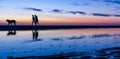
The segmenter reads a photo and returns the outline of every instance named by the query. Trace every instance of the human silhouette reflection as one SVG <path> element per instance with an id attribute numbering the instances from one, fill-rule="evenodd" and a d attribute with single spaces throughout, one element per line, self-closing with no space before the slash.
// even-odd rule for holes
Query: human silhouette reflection
<path id="1" fill-rule="evenodd" d="M 7 34 L 7 36 L 14 35 L 16 35 L 16 30 L 9 30 Z"/>
<path id="2" fill-rule="evenodd" d="M 36 30 L 32 30 L 33 36 L 34 37 L 31 39 L 36 40 L 38 39 L 39 32 Z"/>

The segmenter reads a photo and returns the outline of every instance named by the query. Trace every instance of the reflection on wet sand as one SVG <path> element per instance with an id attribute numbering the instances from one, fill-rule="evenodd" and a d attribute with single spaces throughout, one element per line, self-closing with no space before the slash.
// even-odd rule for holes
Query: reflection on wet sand
<path id="1" fill-rule="evenodd" d="M 97 38 L 108 37 L 112 37 L 114 35 L 106 34 L 96 34 L 91 36 L 93 37 L 91 38 Z"/>
<path id="2" fill-rule="evenodd" d="M 14 35 L 16 35 L 16 30 L 9 30 L 7 34 L 7 36 Z"/>
<path id="3" fill-rule="evenodd" d="M 37 30 L 32 30 L 33 36 L 33 40 L 37 40 L 39 33 Z"/>
<path id="4" fill-rule="evenodd" d="M 77 37 L 78 36 L 73 36 L 67 39 L 79 39 L 86 38 L 86 36 L 84 35 L 79 36 Z"/>
<path id="5" fill-rule="evenodd" d="M 17 30 L 17 35 L 13 36 L 6 36 L 6 32 L 9 32 L 7 31 L 0 31 L 0 34 L 2 34 L 0 38 L 1 39 L 0 42 L 2 42 L 2 44 L 0 44 L 0 53 L 1 59 L 5 59 L 7 56 L 8 58 L 9 59 L 43 59 L 49 58 L 48 59 L 52 58 L 53 59 L 57 58 L 65 59 L 63 58 L 70 59 L 68 58 L 86 59 L 104 59 L 108 58 L 111 59 L 118 58 L 119 54 L 120 56 L 119 52 L 120 50 L 113 47 L 119 47 L 120 43 L 120 32 L 119 34 L 120 29 L 114 29 L 114 32 L 113 29 L 79 29 L 80 30 L 76 29 L 71 30 L 71 29 L 69 30 L 39 30 L 21 31 Z M 14 30 L 11 31 L 14 32 Z M 41 40 L 42 38 L 42 42 Z"/>
<path id="6" fill-rule="evenodd" d="M 38 39 L 39 34 L 38 30 L 32 30 L 32 37 L 33 35 L 32 39 L 35 41 L 41 41 L 41 39 Z"/>

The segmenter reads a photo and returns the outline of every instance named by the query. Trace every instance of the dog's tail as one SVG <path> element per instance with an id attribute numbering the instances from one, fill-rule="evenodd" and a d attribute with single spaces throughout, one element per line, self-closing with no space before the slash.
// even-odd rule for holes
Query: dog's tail
<path id="1" fill-rule="evenodd" d="M 16 20 L 15 23 L 18 23 Z"/>

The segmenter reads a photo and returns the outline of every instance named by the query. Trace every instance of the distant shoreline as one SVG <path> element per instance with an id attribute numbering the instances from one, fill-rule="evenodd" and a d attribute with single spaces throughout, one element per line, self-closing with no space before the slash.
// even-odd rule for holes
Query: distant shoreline
<path id="1" fill-rule="evenodd" d="M 0 25 L 0 30 L 44 30 L 57 29 L 73 29 L 86 28 L 120 28 L 120 26 L 57 26 L 59 25 L 54 26 L 50 26 L 46 25 L 48 26 L 42 25 L 38 26 L 26 25 L 20 25 L 12 26 L 4 25 Z"/>

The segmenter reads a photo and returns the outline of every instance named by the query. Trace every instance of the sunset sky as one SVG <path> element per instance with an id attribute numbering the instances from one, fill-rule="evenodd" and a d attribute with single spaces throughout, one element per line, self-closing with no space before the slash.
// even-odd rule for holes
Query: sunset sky
<path id="1" fill-rule="evenodd" d="M 40 26 L 41 25 L 120 25 L 120 0 L 0 0 L 0 25 L 4 25 L 7 24 L 6 19 L 13 19 L 17 21 L 17 24 L 22 25 L 30 25 L 32 21 L 32 15 L 34 14 L 38 15 L 39 19 Z"/>

